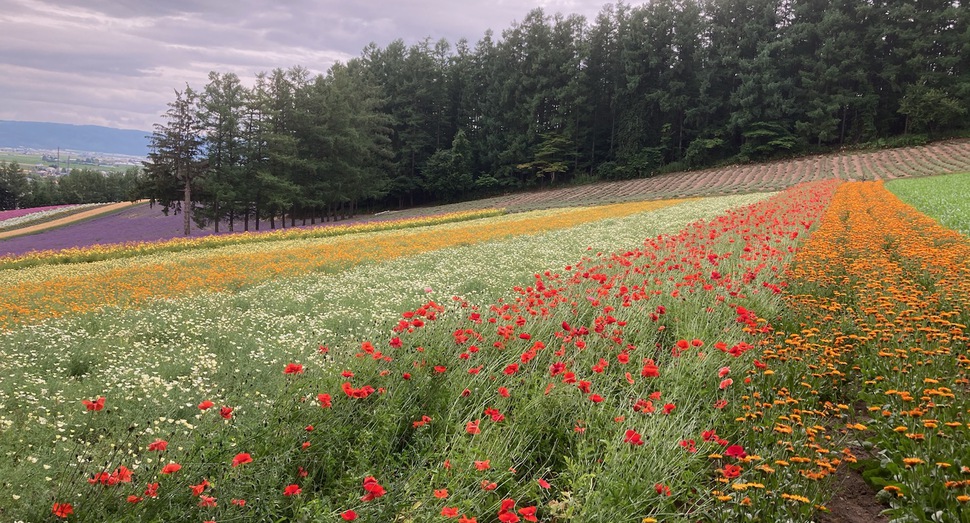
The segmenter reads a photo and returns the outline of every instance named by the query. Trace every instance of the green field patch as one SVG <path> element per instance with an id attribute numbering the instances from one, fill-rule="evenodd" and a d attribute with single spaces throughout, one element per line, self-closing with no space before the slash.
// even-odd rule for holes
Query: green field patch
<path id="1" fill-rule="evenodd" d="M 970 236 L 970 172 L 946 175 L 894 180 L 886 184 L 886 188 L 905 202 L 937 220 L 941 225 L 957 231 L 966 236 Z"/>

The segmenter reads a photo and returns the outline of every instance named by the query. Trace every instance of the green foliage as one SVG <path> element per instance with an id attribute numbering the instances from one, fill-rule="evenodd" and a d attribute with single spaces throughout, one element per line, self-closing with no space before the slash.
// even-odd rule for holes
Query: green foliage
<path id="1" fill-rule="evenodd" d="M 24 207 L 28 199 L 29 184 L 26 174 L 17 162 L 15 161 L 8 163 L 4 162 L 0 162 L 0 210 L 6 210 Z"/>
<path id="2" fill-rule="evenodd" d="M 746 130 L 742 134 L 744 141 L 739 154 L 743 161 L 768 159 L 786 153 L 791 153 L 797 146 L 797 138 L 781 124 L 765 122 L 758 122 L 753 124 Z"/>
<path id="3" fill-rule="evenodd" d="M 201 94 L 200 115 L 205 127 L 207 176 L 196 192 L 202 221 L 242 215 L 248 228 L 249 218 L 335 219 L 371 206 L 400 208 L 583 178 L 612 179 L 643 177 L 681 165 L 696 169 L 732 159 L 746 161 L 892 141 L 909 134 L 952 135 L 965 129 L 970 96 L 970 16 L 955 2 L 839 2 L 832 0 L 659 0 L 638 5 L 606 5 L 593 21 L 534 9 L 499 33 L 486 32 L 476 43 L 426 39 L 408 46 L 398 38 L 382 48 L 372 43 L 356 58 L 315 79 L 301 66 L 258 75 L 253 87 L 242 86 L 234 75 L 213 73 Z M 152 193 L 176 201 L 185 188 L 159 184 L 152 173 Z M 452 153 L 460 133 L 465 141 L 458 168 Z"/>
<path id="4" fill-rule="evenodd" d="M 970 236 L 970 201 L 967 197 L 970 192 L 970 173 L 907 179 L 894 180 L 888 183 L 886 187 L 901 199 L 926 214 L 934 218 L 944 226 L 959 232 L 966 236 Z"/>
<path id="5" fill-rule="evenodd" d="M 907 129 L 917 133 L 928 131 L 935 132 L 952 128 L 962 121 L 967 112 L 967 108 L 957 99 L 940 89 L 928 87 L 924 84 L 910 85 L 900 102 L 899 113 L 907 116 Z"/>

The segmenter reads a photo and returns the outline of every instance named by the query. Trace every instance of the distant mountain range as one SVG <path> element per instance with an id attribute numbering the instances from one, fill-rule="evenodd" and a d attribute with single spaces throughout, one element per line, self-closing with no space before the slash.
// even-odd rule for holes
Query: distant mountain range
<path id="1" fill-rule="evenodd" d="M 129 130 L 90 125 L 76 125 L 40 122 L 10 121 L 0 120 L 0 147 L 23 147 L 35 149 L 47 149 L 54 150 L 58 148 L 96 153 L 108 153 L 143 157 L 147 157 L 150 131 Z"/>

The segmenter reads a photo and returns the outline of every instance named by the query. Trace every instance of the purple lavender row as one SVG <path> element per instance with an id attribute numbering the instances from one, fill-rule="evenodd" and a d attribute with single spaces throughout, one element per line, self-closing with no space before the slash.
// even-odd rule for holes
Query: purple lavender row
<path id="1" fill-rule="evenodd" d="M 18 256 L 31 252 L 88 247 L 96 245 L 119 244 L 131 242 L 150 242 L 174 239 L 183 237 L 183 216 L 170 213 L 167 217 L 161 212 L 158 206 L 152 208 L 146 203 L 136 205 L 115 213 L 101 216 L 55 229 L 46 230 L 39 233 L 0 240 L 0 256 Z M 216 234 L 211 226 L 200 230 L 194 223 L 190 237 L 200 237 Z M 369 216 L 361 216 L 356 219 L 337 222 L 342 225 L 374 220 Z M 271 232 L 270 221 L 260 221 L 260 232 Z M 243 224 L 241 220 L 236 220 L 234 233 L 243 232 Z M 227 222 L 220 225 L 220 234 L 230 234 Z M 250 232 L 255 232 L 255 221 L 250 221 Z M 319 224 L 315 226 L 333 226 L 333 223 Z M 280 222 L 277 218 L 276 225 L 280 229 Z"/>

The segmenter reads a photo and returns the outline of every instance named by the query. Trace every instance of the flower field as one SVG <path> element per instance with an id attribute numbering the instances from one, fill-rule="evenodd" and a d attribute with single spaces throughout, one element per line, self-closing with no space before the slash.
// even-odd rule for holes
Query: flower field
<path id="1" fill-rule="evenodd" d="M 78 205 L 60 205 L 22 209 L 0 211 L 0 232 L 21 228 L 31 224 L 52 219 L 58 217 L 70 215 L 87 209 L 99 207 L 104 204 L 80 204 Z"/>
<path id="2" fill-rule="evenodd" d="M 60 266 L 69 254 L 58 252 L 28 256 L 30 268 L 0 272 L 0 280 L 8 290 L 0 300 L 0 327 L 30 323 L 68 313 L 86 312 L 106 305 L 135 306 L 149 299 L 177 297 L 192 293 L 233 290 L 273 278 L 316 272 L 335 272 L 354 265 L 507 236 L 512 231 L 519 235 L 564 228 L 587 222 L 660 208 L 677 202 L 671 201 L 650 201 L 589 208 L 569 208 L 515 215 L 483 223 L 463 224 L 428 229 L 421 224 L 450 223 L 499 213 L 495 211 L 475 212 L 409 221 L 396 227 L 393 222 L 377 222 L 355 226 L 279 232 L 276 237 L 264 235 L 223 236 L 132 246 L 132 252 L 149 254 L 127 256 L 123 247 L 107 246 L 104 262 Z M 101 253 L 95 246 L 76 255 L 83 260 Z M 183 248 L 186 243 L 203 249 Z M 361 238 L 369 230 L 380 231 Z M 16 268 L 19 258 L 10 262 Z"/>
<path id="3" fill-rule="evenodd" d="M 19 294 L 7 301 L 0 341 L 0 451 L 10 464 L 0 465 L 0 518 L 27 521 L 456 521 L 461 522 L 578 521 L 826 521 L 828 505 L 848 469 L 862 474 L 892 521 L 959 521 L 970 496 L 967 313 L 970 249 L 968 240 L 898 200 L 879 183 L 830 180 L 797 185 L 783 192 L 539 211 L 397 230 L 147 252 L 82 264 L 44 263 L 0 274 L 4 288 Z M 933 192 L 932 179 L 920 179 L 910 192 Z"/>

